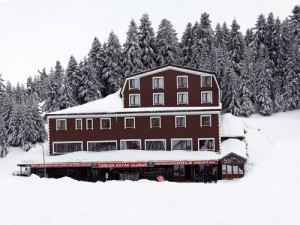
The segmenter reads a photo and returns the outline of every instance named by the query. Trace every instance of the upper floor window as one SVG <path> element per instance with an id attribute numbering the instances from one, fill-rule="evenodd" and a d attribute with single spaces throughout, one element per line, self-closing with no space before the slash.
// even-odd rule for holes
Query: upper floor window
<path id="1" fill-rule="evenodd" d="M 82 130 L 82 119 L 76 119 L 76 130 Z"/>
<path id="2" fill-rule="evenodd" d="M 177 102 L 178 106 L 180 104 L 188 104 L 188 93 L 186 92 L 181 92 L 177 93 Z"/>
<path id="3" fill-rule="evenodd" d="M 161 118 L 159 117 L 150 117 L 150 127 L 152 128 L 156 128 L 156 127 L 160 128 L 161 126 Z"/>
<path id="4" fill-rule="evenodd" d="M 153 89 L 163 89 L 164 87 L 164 78 L 162 77 L 153 77 L 152 81 L 153 83 Z"/>
<path id="5" fill-rule="evenodd" d="M 162 93 L 154 93 L 153 96 L 153 105 L 164 105 L 164 94 Z"/>
<path id="6" fill-rule="evenodd" d="M 138 94 L 129 94 L 129 100 L 130 98 L 129 102 L 130 100 L 129 105 L 130 106 L 140 106 L 140 95 Z"/>
<path id="7" fill-rule="evenodd" d="M 129 117 L 125 118 L 125 128 L 135 128 L 135 118 L 133 117 Z"/>
<path id="8" fill-rule="evenodd" d="M 211 91 L 207 91 L 205 92 L 201 92 L 201 103 L 212 103 L 212 93 Z"/>
<path id="9" fill-rule="evenodd" d="M 192 139 L 171 139 L 171 142 L 172 150 L 192 150 Z"/>
<path id="10" fill-rule="evenodd" d="M 200 122 L 201 127 L 206 126 L 211 126 L 211 115 L 201 115 L 200 118 L 201 124 Z"/>
<path id="11" fill-rule="evenodd" d="M 139 78 L 132 78 L 134 79 L 129 79 L 129 87 L 130 91 L 131 89 L 135 89 L 139 90 L 140 88 L 140 82 Z"/>
<path id="12" fill-rule="evenodd" d="M 86 129 L 89 130 L 93 130 L 93 119 L 87 119 L 86 122 Z"/>
<path id="13" fill-rule="evenodd" d="M 100 119 L 101 125 L 101 129 L 111 129 L 111 119 L 109 118 L 102 118 Z"/>
<path id="14" fill-rule="evenodd" d="M 175 119 L 175 127 L 186 127 L 186 117 L 184 116 L 176 116 Z"/>
<path id="15" fill-rule="evenodd" d="M 208 75 L 202 75 L 201 78 L 201 87 L 212 87 L 212 76 Z"/>
<path id="16" fill-rule="evenodd" d="M 198 146 L 199 150 L 215 150 L 215 142 L 214 138 L 199 138 L 198 141 Z"/>
<path id="17" fill-rule="evenodd" d="M 157 139 L 149 140 L 151 139 L 146 139 L 145 142 L 145 150 L 150 150 L 154 151 L 157 150 L 166 150 L 166 141 L 161 139 Z"/>
<path id="18" fill-rule="evenodd" d="M 188 77 L 186 76 L 177 76 L 177 88 L 188 88 Z"/>
<path id="19" fill-rule="evenodd" d="M 56 130 L 67 130 L 67 124 L 66 119 L 57 119 L 56 122 Z"/>

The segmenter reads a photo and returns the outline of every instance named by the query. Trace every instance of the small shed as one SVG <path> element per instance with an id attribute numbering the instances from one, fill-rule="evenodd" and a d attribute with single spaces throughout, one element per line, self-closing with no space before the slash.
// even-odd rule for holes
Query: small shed
<path id="1" fill-rule="evenodd" d="M 245 170 L 245 164 L 247 160 L 247 159 L 235 153 L 231 152 L 223 157 L 219 160 L 219 173 L 221 177 L 221 179 L 229 179 L 240 178 L 244 176 Z"/>

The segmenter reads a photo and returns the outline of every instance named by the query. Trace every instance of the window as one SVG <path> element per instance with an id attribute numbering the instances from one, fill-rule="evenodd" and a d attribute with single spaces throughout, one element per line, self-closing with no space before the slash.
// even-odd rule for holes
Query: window
<path id="1" fill-rule="evenodd" d="M 222 165 L 222 174 L 227 174 L 227 172 L 226 165 Z"/>
<path id="2" fill-rule="evenodd" d="M 166 146 L 165 142 L 167 141 L 163 140 L 155 139 L 153 140 L 145 140 L 145 150 L 153 150 L 151 151 L 160 150 L 166 150 Z"/>
<path id="3" fill-rule="evenodd" d="M 62 143 L 55 143 L 54 141 L 53 146 L 54 153 L 56 153 L 60 154 L 74 152 L 78 151 L 82 151 L 82 142 L 72 142 L 66 143 L 68 142 Z"/>
<path id="4" fill-rule="evenodd" d="M 177 76 L 177 88 L 188 88 L 188 77 L 186 76 Z"/>
<path id="5" fill-rule="evenodd" d="M 201 124 L 200 123 L 201 127 L 207 126 L 211 126 L 211 116 L 209 115 L 202 115 L 200 116 Z"/>
<path id="6" fill-rule="evenodd" d="M 140 95 L 138 94 L 129 94 L 130 102 L 129 101 L 129 106 L 140 106 Z"/>
<path id="7" fill-rule="evenodd" d="M 86 122 L 86 129 L 89 130 L 93 130 L 93 119 L 87 119 Z"/>
<path id="8" fill-rule="evenodd" d="M 93 151 L 97 152 L 106 151 L 115 150 L 117 149 L 117 145 L 116 141 L 101 141 L 97 142 L 88 142 L 88 151 Z"/>
<path id="9" fill-rule="evenodd" d="M 171 139 L 171 142 L 172 150 L 192 150 L 192 139 Z"/>
<path id="10" fill-rule="evenodd" d="M 56 130 L 67 130 L 67 126 L 66 119 L 57 119 L 56 122 Z"/>
<path id="11" fill-rule="evenodd" d="M 133 149 L 136 150 L 141 150 L 141 140 L 121 140 L 120 143 L 120 149 L 123 150 Z"/>
<path id="12" fill-rule="evenodd" d="M 188 102 L 188 93 L 186 92 L 180 92 L 178 93 L 177 94 L 177 105 L 182 104 L 186 104 L 187 106 Z"/>
<path id="13" fill-rule="evenodd" d="M 100 119 L 101 125 L 101 129 L 111 129 L 111 119 L 109 118 L 102 118 Z"/>
<path id="14" fill-rule="evenodd" d="M 128 117 L 126 118 L 125 116 L 125 129 L 130 128 L 135 128 L 135 118 L 133 117 Z"/>
<path id="15" fill-rule="evenodd" d="M 199 150 L 215 150 L 215 143 L 214 138 L 199 138 L 198 141 L 199 146 Z"/>
<path id="16" fill-rule="evenodd" d="M 157 128 L 155 127 L 160 128 L 161 126 L 161 118 L 159 117 L 150 117 L 150 128 Z"/>
<path id="17" fill-rule="evenodd" d="M 210 91 L 206 91 L 208 92 L 201 92 L 201 103 L 212 103 L 212 92 Z"/>
<path id="18" fill-rule="evenodd" d="M 153 85 L 153 89 L 163 89 L 164 87 L 164 78 L 162 77 L 153 77 L 152 81 Z"/>
<path id="19" fill-rule="evenodd" d="M 139 90 L 140 88 L 140 80 L 137 78 L 133 79 L 129 79 L 129 88 L 130 90 L 133 89 Z"/>
<path id="20" fill-rule="evenodd" d="M 211 87 L 212 85 L 212 76 L 208 75 L 210 76 L 205 76 L 207 75 L 203 76 L 202 74 L 201 79 L 201 87 Z"/>
<path id="21" fill-rule="evenodd" d="M 186 127 L 186 117 L 184 116 L 176 116 L 175 119 L 175 127 Z"/>
<path id="22" fill-rule="evenodd" d="M 153 96 L 153 105 L 164 105 L 164 94 L 162 93 L 154 93 Z"/>
<path id="23" fill-rule="evenodd" d="M 76 130 L 82 130 L 82 119 L 76 119 Z"/>

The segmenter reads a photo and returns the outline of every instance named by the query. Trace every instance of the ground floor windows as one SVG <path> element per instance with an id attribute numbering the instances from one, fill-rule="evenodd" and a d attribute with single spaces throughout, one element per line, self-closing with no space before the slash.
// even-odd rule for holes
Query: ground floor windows
<path id="1" fill-rule="evenodd" d="M 155 139 L 157 140 L 145 140 L 145 150 L 166 150 L 166 142 L 165 140 L 161 140 Z"/>
<path id="2" fill-rule="evenodd" d="M 61 143 L 53 143 L 54 154 L 61 154 L 73 152 L 80 151 L 82 151 L 82 142 L 65 142 Z"/>
<path id="3" fill-rule="evenodd" d="M 96 142 L 88 142 L 88 151 L 93 151 L 98 152 L 105 151 L 116 150 L 117 148 L 117 142 L 115 141 L 100 141 Z"/>
<path id="4" fill-rule="evenodd" d="M 171 149 L 174 150 L 192 150 L 192 139 L 171 139 Z"/>
<path id="5" fill-rule="evenodd" d="M 132 149 L 137 150 L 141 150 L 141 140 L 121 140 L 120 143 L 120 149 L 123 150 Z"/>
<path id="6" fill-rule="evenodd" d="M 244 173 L 243 165 L 222 165 L 222 175 L 234 175 L 238 174 L 243 175 Z"/>
<path id="7" fill-rule="evenodd" d="M 198 150 L 215 150 L 215 142 L 214 138 L 199 138 L 198 141 L 198 148 L 199 146 Z"/>

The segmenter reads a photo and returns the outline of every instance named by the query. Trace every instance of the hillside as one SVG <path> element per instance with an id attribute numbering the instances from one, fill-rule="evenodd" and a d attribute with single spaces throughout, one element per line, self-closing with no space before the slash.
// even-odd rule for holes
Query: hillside
<path id="1" fill-rule="evenodd" d="M 222 225 L 230 224 L 249 225 L 257 224 L 272 225 L 294 225 L 299 224 L 300 178 L 299 174 L 300 168 L 298 140 L 300 136 L 300 110 L 276 114 L 271 117 L 265 117 L 257 115 L 241 119 L 247 128 L 246 138 L 249 157 L 246 176 L 241 180 L 221 181 L 216 184 L 190 183 L 152 182 L 144 180 L 137 182 L 126 181 L 122 182 L 113 181 L 104 183 L 100 182 L 95 183 L 79 182 L 69 178 L 57 179 L 41 179 L 34 175 L 29 178 L 11 176 L 12 171 L 17 170 L 16 164 L 24 159 L 42 157 L 40 145 L 26 153 L 17 148 L 12 148 L 6 158 L 0 160 L 0 224 L 11 225 L 21 224 L 25 225 L 90 224 L 133 225 L 174 224 L 189 224 Z"/>

